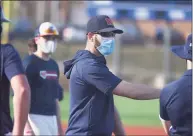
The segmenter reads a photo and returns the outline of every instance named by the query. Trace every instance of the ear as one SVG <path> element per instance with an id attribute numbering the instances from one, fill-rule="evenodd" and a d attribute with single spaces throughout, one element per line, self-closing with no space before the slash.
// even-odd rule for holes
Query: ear
<path id="1" fill-rule="evenodd" d="M 38 40 L 39 42 L 40 37 L 35 37 L 34 40 L 37 45 L 38 45 Z"/>
<path id="2" fill-rule="evenodd" d="M 94 34 L 90 32 L 87 34 L 87 38 L 93 42 L 94 38 L 93 40 L 93 36 Z"/>

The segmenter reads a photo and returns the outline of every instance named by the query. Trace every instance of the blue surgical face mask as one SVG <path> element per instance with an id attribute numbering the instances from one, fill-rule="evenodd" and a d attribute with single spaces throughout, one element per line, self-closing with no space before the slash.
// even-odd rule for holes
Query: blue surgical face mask
<path id="1" fill-rule="evenodd" d="M 113 50 L 114 52 L 115 42 L 115 38 L 111 37 L 112 38 L 106 38 L 102 37 L 101 43 L 100 46 L 97 47 L 97 49 L 102 55 L 106 56 L 112 54 Z"/>

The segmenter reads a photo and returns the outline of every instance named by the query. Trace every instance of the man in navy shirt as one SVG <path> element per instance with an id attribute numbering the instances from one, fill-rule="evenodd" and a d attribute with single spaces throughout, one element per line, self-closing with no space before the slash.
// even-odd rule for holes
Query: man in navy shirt
<path id="1" fill-rule="evenodd" d="M 31 55 L 37 51 L 37 46 L 38 46 L 35 41 L 35 38 L 33 38 L 29 40 L 28 43 L 28 54 Z M 64 91 L 63 87 L 59 84 L 58 85 L 58 100 L 61 101 L 63 100 L 64 96 Z"/>
<path id="2" fill-rule="evenodd" d="M 187 39 L 185 46 L 173 46 L 172 48 L 172 52 L 181 58 L 187 60 L 188 67 L 186 68 L 188 69 L 184 74 L 184 75 L 177 80 L 167 85 L 162 91 L 160 97 L 160 118 L 162 122 L 165 131 L 168 135 L 173 136 L 192 136 L 192 69 L 191 65 L 192 61 L 192 34 L 190 34 Z"/>
<path id="3" fill-rule="evenodd" d="M 59 96 L 59 90 L 61 93 L 61 88 L 59 88 L 59 79 L 60 73 L 58 65 L 55 60 L 50 57 L 56 51 L 57 45 L 57 41 L 59 34 L 57 29 L 53 23 L 47 22 L 43 22 L 38 28 L 35 33 L 34 41 L 37 48 L 35 52 L 28 56 L 24 57 L 23 63 L 26 73 L 27 78 L 29 82 L 31 89 L 31 102 L 30 111 L 28 116 L 28 120 L 27 127 L 25 130 L 25 134 L 29 134 L 42 135 L 62 135 L 63 133 L 60 116 L 60 109 L 58 100 Z"/>
<path id="4" fill-rule="evenodd" d="M 134 99 L 144 100 L 153 99 L 159 98 L 160 94 L 160 90 L 149 87 L 145 85 L 139 84 L 132 84 L 121 79 L 117 77 L 112 73 L 111 73 L 106 65 L 106 60 L 104 56 L 110 55 L 113 51 L 115 44 L 115 34 L 119 34 L 123 33 L 123 31 L 114 27 L 113 23 L 109 17 L 105 15 L 102 15 L 91 18 L 88 22 L 87 25 L 87 44 L 85 50 L 78 51 L 73 59 L 64 62 L 65 67 L 64 69 L 64 73 L 69 80 L 70 78 L 70 115 L 66 135 L 96 135 L 111 136 L 113 131 L 117 135 L 123 135 L 124 133 L 122 130 L 122 125 L 117 112 L 115 107 L 114 109 L 114 104 L 113 93 L 117 95 L 126 97 Z"/>
<path id="5" fill-rule="evenodd" d="M 30 103 L 30 89 L 26 76 L 24 75 L 24 71 L 20 57 L 18 53 L 11 44 L 1 44 L 0 47 L 0 54 L 1 58 L 0 59 L 1 60 L 0 67 L 0 98 L 0 135 L 5 135 L 12 132 L 13 135 L 23 135 L 24 127 L 27 120 L 27 116 L 29 111 Z M 15 95 L 13 100 L 14 116 L 14 123 L 13 125 L 12 120 L 10 114 L 9 99 L 10 85 L 10 83 Z M 4 18 L 4 16 L 1 8 L 0 6 L 1 22 L 8 22 L 8 20 Z M 0 31 L 2 34 L 2 24 L 0 24 Z"/>

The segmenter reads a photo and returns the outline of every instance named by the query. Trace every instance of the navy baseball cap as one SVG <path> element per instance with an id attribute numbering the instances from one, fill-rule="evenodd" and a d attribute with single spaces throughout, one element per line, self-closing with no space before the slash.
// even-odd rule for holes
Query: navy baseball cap
<path id="1" fill-rule="evenodd" d="M 5 18 L 3 10 L 1 6 L 0 5 L 1 18 L 1 22 L 9 22 L 11 21 Z"/>
<path id="2" fill-rule="evenodd" d="M 117 34 L 122 34 L 123 32 L 124 31 L 116 28 L 115 28 L 112 21 L 108 16 L 104 15 L 101 15 L 93 17 L 88 21 L 87 26 L 87 33 L 92 32 L 92 33 L 95 32 L 113 32 Z"/>
<path id="3" fill-rule="evenodd" d="M 186 40 L 186 42 L 184 46 L 172 46 L 171 49 L 172 52 L 179 57 L 183 59 L 190 60 L 192 60 L 192 34 L 188 35 L 188 36 Z"/>

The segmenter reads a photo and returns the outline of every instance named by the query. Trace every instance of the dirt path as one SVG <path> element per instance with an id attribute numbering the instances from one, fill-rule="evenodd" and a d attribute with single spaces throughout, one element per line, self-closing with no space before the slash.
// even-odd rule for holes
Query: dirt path
<path id="1" fill-rule="evenodd" d="M 142 127 L 138 126 L 125 126 L 126 134 L 127 132 L 128 136 L 166 136 L 163 130 L 163 128 L 159 127 L 150 127 L 140 126 Z M 63 123 L 63 126 L 66 131 L 66 125 L 67 124 Z"/>

